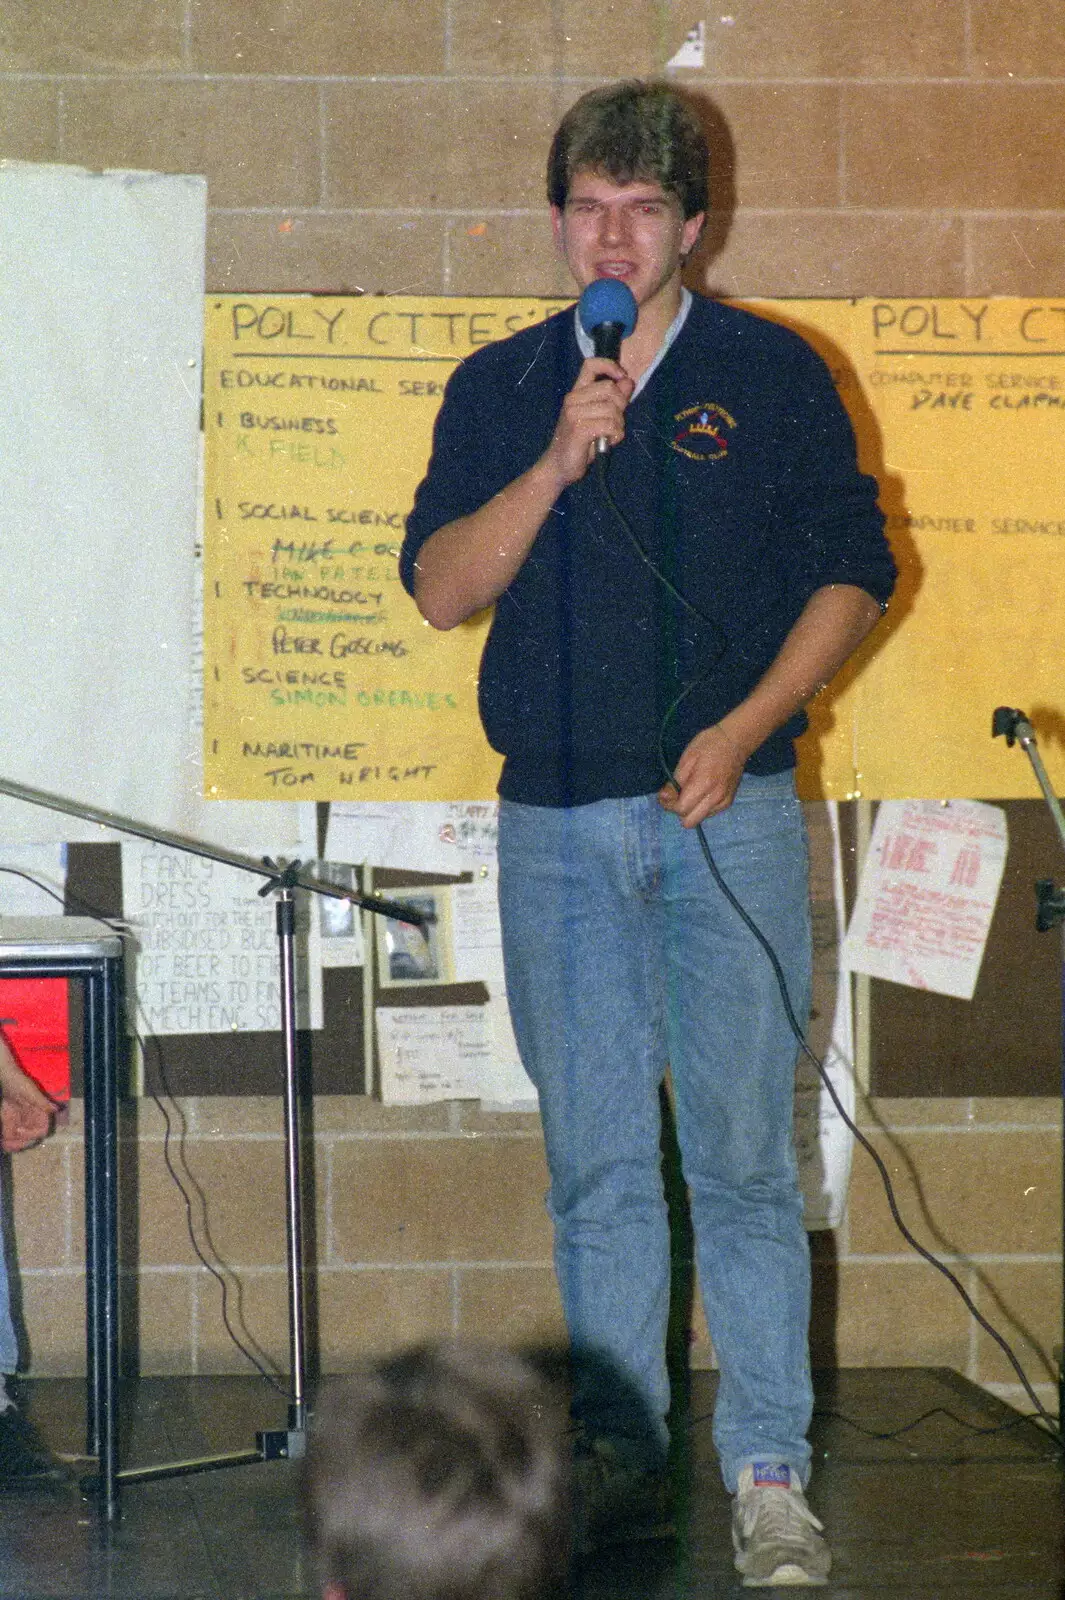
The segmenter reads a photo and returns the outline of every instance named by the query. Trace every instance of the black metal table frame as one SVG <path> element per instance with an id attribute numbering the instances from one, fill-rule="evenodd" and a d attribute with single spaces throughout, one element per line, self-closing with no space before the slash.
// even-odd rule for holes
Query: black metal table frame
<path id="1" fill-rule="evenodd" d="M 361 894 L 300 872 L 300 863 L 251 858 L 0 777 L 0 794 L 243 870 L 266 880 L 259 894 L 277 893 L 276 916 L 280 972 L 281 1030 L 285 1067 L 286 1223 L 292 1392 L 288 1429 L 259 1430 L 255 1450 L 118 1471 L 119 1308 L 117 1079 L 120 1055 L 121 936 L 101 922 L 87 934 L 81 918 L 79 950 L 75 950 L 76 929 L 68 927 L 69 944 L 62 955 L 51 940 L 41 953 L 14 953 L 18 917 L 13 919 L 12 951 L 4 963 L 0 933 L 0 975 L 66 976 L 85 980 L 85 1140 L 88 1451 L 99 1460 L 98 1495 L 109 1522 L 119 1516 L 119 1484 L 303 1454 L 307 1428 L 301 1184 L 297 1070 L 294 949 L 294 889 L 344 900 L 372 914 L 422 926 L 427 917 L 411 906 Z M 85 954 L 85 944 L 108 944 L 108 952 Z"/>
<path id="2" fill-rule="evenodd" d="M 84 998 L 84 1047 L 87 1400 L 87 1454 L 99 1460 L 99 1506 L 109 1522 L 118 1516 L 118 1414 L 120 1350 L 118 1212 L 118 1079 L 121 1045 L 120 1029 L 123 962 L 121 937 L 102 935 L 100 954 L 6 956 L 0 939 L 0 978 L 48 977 L 82 981 Z"/>

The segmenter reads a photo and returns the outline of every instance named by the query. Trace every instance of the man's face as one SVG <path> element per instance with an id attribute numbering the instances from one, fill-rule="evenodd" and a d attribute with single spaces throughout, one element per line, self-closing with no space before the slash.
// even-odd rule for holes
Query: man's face
<path id="1" fill-rule="evenodd" d="M 555 240 L 580 290 L 599 277 L 613 277 L 626 283 L 642 307 L 666 289 L 679 286 L 682 259 L 696 243 L 703 221 L 702 213 L 685 221 L 677 197 L 665 192 L 657 182 L 640 180 L 621 184 L 593 171 L 574 175 L 564 208 L 551 207 Z"/>

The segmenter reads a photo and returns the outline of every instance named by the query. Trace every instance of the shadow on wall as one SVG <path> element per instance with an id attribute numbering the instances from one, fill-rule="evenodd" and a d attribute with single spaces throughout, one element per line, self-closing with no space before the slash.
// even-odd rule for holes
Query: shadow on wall
<path id="1" fill-rule="evenodd" d="M 886 467 L 882 432 L 849 355 L 820 328 L 808 324 L 791 312 L 762 308 L 759 314 L 767 315 L 801 335 L 826 362 L 854 426 L 861 469 L 878 480 L 880 505 L 888 520 L 891 543 L 899 574 L 889 613 L 826 689 L 808 707 L 810 729 L 797 744 L 801 773 L 801 792 L 804 799 L 824 798 L 822 748 L 835 729 L 837 702 L 910 614 L 922 580 L 922 567 L 908 526 L 903 481 Z M 703 234 L 685 269 L 688 286 L 713 295 L 723 293 L 712 285 L 710 268 L 725 248 L 737 209 L 736 148 L 727 120 L 714 103 L 704 95 L 687 92 L 685 97 L 701 120 L 710 153 L 710 206 Z"/>
<path id="2" fill-rule="evenodd" d="M 708 287 L 707 276 L 710 266 L 723 252 L 732 226 L 737 206 L 736 175 L 736 149 L 728 123 L 716 105 L 704 95 L 687 92 L 683 96 L 699 118 L 707 140 L 710 162 L 710 203 L 703 232 L 689 262 L 686 275 L 692 287 L 699 287 L 712 294 L 714 290 Z"/>

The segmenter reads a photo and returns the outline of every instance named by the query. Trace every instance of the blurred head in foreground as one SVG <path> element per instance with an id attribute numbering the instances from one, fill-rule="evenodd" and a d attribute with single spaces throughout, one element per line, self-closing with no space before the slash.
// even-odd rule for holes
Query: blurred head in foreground
<path id="1" fill-rule="evenodd" d="M 326 1600 L 539 1600 L 562 1589 L 568 1570 L 570 1532 L 569 1461 L 562 1437 L 563 1416 L 548 1387 L 522 1359 L 504 1351 L 442 1343 L 424 1346 L 373 1365 L 325 1390 L 312 1430 L 303 1482 L 305 1516 L 310 1539 L 323 1567 Z"/>

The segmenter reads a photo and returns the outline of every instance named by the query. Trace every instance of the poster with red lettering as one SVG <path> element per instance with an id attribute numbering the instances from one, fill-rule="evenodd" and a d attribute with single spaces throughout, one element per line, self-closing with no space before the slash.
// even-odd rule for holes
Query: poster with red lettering
<path id="1" fill-rule="evenodd" d="M 855 907 L 840 957 L 843 967 L 873 976 L 965 999 L 973 997 L 1004 868 L 1007 844 L 1006 814 L 1001 808 L 976 801 L 885 801 L 879 807 Z"/>

